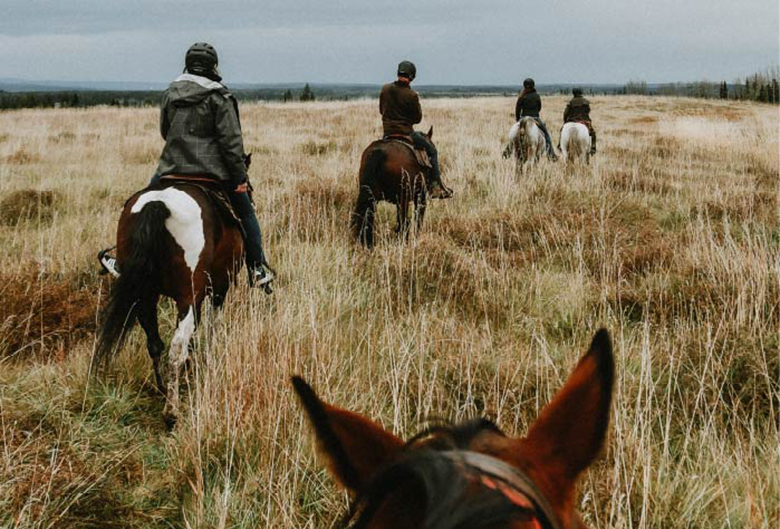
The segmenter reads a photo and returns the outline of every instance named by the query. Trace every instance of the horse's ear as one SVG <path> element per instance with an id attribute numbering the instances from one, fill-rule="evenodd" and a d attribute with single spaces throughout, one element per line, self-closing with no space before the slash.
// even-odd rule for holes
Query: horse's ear
<path id="1" fill-rule="evenodd" d="M 371 479 L 375 472 L 396 455 L 403 446 L 403 441 L 361 415 L 334 407 L 321 401 L 310 386 L 301 377 L 292 377 L 292 384 L 313 426 L 320 450 L 326 456 L 330 471 L 345 487 L 355 492 L 362 490 Z"/>
<path id="2" fill-rule="evenodd" d="M 429 130 L 427 134 L 428 138 L 431 139 L 433 134 L 433 126 L 430 126 Z"/>
<path id="3" fill-rule="evenodd" d="M 557 470 L 566 483 L 573 484 L 579 474 L 591 464 L 601 451 L 608 429 L 614 374 L 614 362 L 610 337 L 606 329 L 600 329 L 594 337 L 589 350 L 582 358 L 564 386 L 544 409 L 530 429 L 525 441 L 539 458 L 553 470 Z"/>

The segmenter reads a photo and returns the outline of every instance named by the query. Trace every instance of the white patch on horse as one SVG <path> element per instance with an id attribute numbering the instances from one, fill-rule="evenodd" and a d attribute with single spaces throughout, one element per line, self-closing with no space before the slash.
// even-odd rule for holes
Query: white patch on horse
<path id="1" fill-rule="evenodd" d="M 508 135 L 508 140 L 510 144 L 513 144 L 520 130 L 520 124 L 518 120 L 511 128 Z"/>
<path id="2" fill-rule="evenodd" d="M 187 192 L 170 187 L 160 191 L 150 191 L 141 195 L 131 209 L 131 213 L 137 214 L 147 204 L 154 201 L 161 201 L 167 206 L 171 213 L 170 217 L 165 221 L 165 226 L 179 246 L 183 249 L 185 261 L 193 274 L 195 270 L 205 243 L 201 210 L 197 202 Z"/>
<path id="3" fill-rule="evenodd" d="M 188 357 L 188 349 L 190 340 L 194 332 L 195 326 L 194 309 L 190 307 L 185 317 L 178 324 L 171 343 L 170 352 L 170 362 L 172 366 L 178 368 L 182 366 Z"/>

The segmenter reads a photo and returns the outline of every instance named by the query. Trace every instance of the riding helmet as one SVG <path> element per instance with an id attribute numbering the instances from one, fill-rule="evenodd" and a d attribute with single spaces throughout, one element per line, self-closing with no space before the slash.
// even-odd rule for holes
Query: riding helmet
<path id="1" fill-rule="evenodd" d="M 192 45 L 188 50 L 185 57 L 185 66 L 187 71 L 197 74 L 201 73 L 216 72 L 218 64 L 218 56 L 214 47 L 207 43 L 200 42 Z"/>
<path id="2" fill-rule="evenodd" d="M 530 89 L 535 87 L 535 81 L 531 78 L 526 78 L 523 82 L 524 89 L 525 88 Z"/>
<path id="3" fill-rule="evenodd" d="M 406 77 L 413 81 L 416 76 L 416 66 L 410 61 L 405 60 L 398 64 L 397 76 Z"/>
<path id="4" fill-rule="evenodd" d="M 582 88 L 578 87 L 576 87 L 572 89 L 572 92 L 573 96 L 578 97 L 582 96 L 583 95 L 583 91 Z"/>

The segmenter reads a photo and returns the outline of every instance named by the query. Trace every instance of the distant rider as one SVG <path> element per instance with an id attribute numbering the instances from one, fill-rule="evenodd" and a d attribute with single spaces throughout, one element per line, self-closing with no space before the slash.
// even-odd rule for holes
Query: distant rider
<path id="1" fill-rule="evenodd" d="M 540 117 L 540 113 L 542 106 L 541 99 L 535 88 L 535 80 L 528 78 L 523 81 L 523 89 L 519 95 L 516 105 L 515 114 L 516 121 L 520 121 L 521 117 L 533 117 L 537 122 L 546 140 L 546 148 L 548 156 L 553 161 L 557 160 L 557 156 L 554 149 L 550 135 L 545 124 Z"/>
<path id="2" fill-rule="evenodd" d="M 596 132 L 592 125 L 590 115 L 590 104 L 588 100 L 583 97 L 583 92 L 581 88 L 577 87 L 572 90 L 573 97 L 567 105 L 564 112 L 563 119 L 564 123 L 574 122 L 578 122 L 587 126 L 591 139 L 591 149 L 590 154 L 593 155 L 596 153 Z"/>
<path id="3" fill-rule="evenodd" d="M 164 175 L 185 175 L 205 177 L 219 181 L 228 196 L 245 232 L 246 261 L 251 285 L 261 287 L 275 279 L 263 252 L 260 226 L 248 193 L 247 168 L 237 101 L 223 84 L 218 69 L 218 56 L 214 47 L 206 43 L 196 43 L 186 52 L 184 73 L 170 84 L 163 97 L 160 124 L 162 137 L 166 142 L 155 174 L 150 183 L 155 186 Z M 119 272 L 116 261 L 104 251 L 100 255 L 100 261 L 107 270 L 117 276 Z"/>
<path id="4" fill-rule="evenodd" d="M 422 119 L 422 112 L 418 95 L 410 86 L 416 75 L 416 67 L 411 61 L 403 61 L 398 65 L 396 81 L 383 86 L 380 96 L 380 112 L 382 116 L 383 128 L 385 138 L 392 136 L 410 136 L 416 148 L 424 150 L 430 159 L 432 167 L 427 184 L 431 198 L 448 198 L 452 196 L 453 192 L 442 183 L 437 150 L 424 134 L 413 130 L 413 125 L 420 123 Z"/>

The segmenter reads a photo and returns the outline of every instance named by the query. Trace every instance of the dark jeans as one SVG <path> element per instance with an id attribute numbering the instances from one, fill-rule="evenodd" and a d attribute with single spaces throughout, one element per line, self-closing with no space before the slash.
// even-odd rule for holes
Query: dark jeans
<path id="1" fill-rule="evenodd" d="M 540 117 L 535 117 L 542 132 L 545 138 L 546 142 L 546 148 L 548 156 L 552 157 L 556 156 L 553 146 L 552 140 L 550 135 L 545 124 Z"/>
<path id="2" fill-rule="evenodd" d="M 262 247 L 262 239 L 260 226 L 253 206 L 250 200 L 248 193 L 238 193 L 234 192 L 234 186 L 223 183 L 223 188 L 230 200 L 232 206 L 243 227 L 247 267 L 251 270 L 267 263 Z M 156 175 L 150 180 L 150 185 L 158 184 L 161 177 Z"/>
<path id="3" fill-rule="evenodd" d="M 431 175 L 431 180 L 441 183 L 441 176 L 438 159 L 438 153 L 436 148 L 427 138 L 422 132 L 414 131 L 411 136 L 415 147 L 423 150 L 427 153 L 432 165 Z"/>

